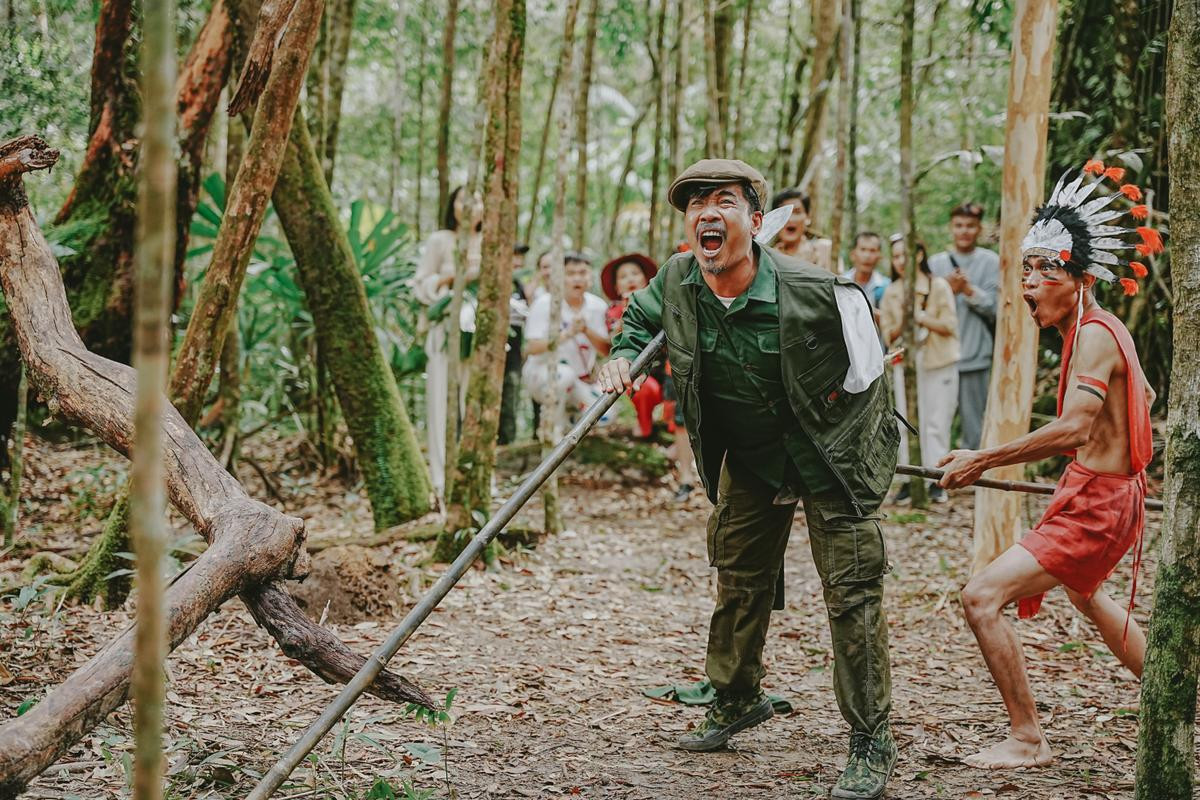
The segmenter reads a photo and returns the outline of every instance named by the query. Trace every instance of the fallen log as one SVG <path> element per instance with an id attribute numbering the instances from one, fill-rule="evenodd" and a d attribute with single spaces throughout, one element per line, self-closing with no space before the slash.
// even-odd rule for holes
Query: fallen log
<path id="1" fill-rule="evenodd" d="M 163 418 L 164 468 L 170 500 L 208 542 L 208 549 L 169 587 L 166 596 L 168 642 L 172 650 L 227 599 L 239 593 L 257 621 L 277 640 L 284 652 L 328 682 L 345 682 L 367 663 L 327 630 L 310 621 L 275 580 L 304 577 L 307 570 L 304 522 L 250 498 L 239 482 L 223 469 L 175 409 L 168 405 Z M 23 190 L 23 173 L 52 167 L 59 155 L 38 137 L 26 136 L 0 145 L 0 280 L 22 356 L 32 383 L 53 414 L 89 429 L 121 454 L 128 455 L 132 434 L 134 370 L 87 351 L 75 329 L 56 260 L 35 221 Z M 129 626 L 24 715 L 0 725 L 0 798 L 13 797 L 127 698 L 133 649 L 133 629 Z M 433 705 L 430 696 L 401 676 L 387 675 L 374 682 L 368 691 L 386 700 Z"/>

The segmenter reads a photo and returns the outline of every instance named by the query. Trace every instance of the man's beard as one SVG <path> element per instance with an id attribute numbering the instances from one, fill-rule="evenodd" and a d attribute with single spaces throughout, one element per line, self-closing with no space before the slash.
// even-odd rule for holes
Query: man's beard
<path id="1" fill-rule="evenodd" d="M 716 276 L 721 274 L 728 269 L 728 265 L 706 264 L 703 258 L 697 260 L 699 260 L 702 271 L 710 275 Z"/>

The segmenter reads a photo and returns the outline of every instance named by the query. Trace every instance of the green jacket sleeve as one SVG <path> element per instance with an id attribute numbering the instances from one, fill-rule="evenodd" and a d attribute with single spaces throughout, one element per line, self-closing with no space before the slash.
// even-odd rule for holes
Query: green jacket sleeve
<path id="1" fill-rule="evenodd" d="M 663 268 L 649 283 L 646 287 L 633 293 L 622 316 L 622 330 L 613 340 L 610 359 L 621 357 L 633 361 L 662 328 L 662 283 L 664 274 L 667 270 Z"/>

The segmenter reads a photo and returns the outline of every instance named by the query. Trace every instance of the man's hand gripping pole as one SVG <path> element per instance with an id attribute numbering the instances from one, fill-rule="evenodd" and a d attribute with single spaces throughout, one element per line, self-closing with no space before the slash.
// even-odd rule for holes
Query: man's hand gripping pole
<path id="1" fill-rule="evenodd" d="M 603 394 L 587 409 L 583 416 L 475 536 L 433 586 L 409 612 L 399 626 L 378 648 L 359 671 L 344 687 L 337 697 L 308 728 L 300 739 L 289 749 L 260 781 L 248 796 L 249 800 L 266 800 L 282 783 L 364 692 L 398 650 L 439 604 L 490 543 L 567 457 L 603 415 L 618 400 L 619 393 Z M 666 335 L 660 331 L 634 361 L 631 371 L 634 377 L 646 371 L 662 349 Z"/>

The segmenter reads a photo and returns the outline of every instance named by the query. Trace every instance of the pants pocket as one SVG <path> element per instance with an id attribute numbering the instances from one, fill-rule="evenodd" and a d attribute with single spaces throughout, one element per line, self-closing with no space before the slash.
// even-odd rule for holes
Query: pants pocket
<path id="1" fill-rule="evenodd" d="M 876 580 L 886 571 L 886 551 L 882 530 L 877 517 L 864 517 L 856 515 L 846 502 L 841 500 L 829 501 L 808 499 L 804 502 L 814 559 L 823 584 L 829 586 Z"/>

